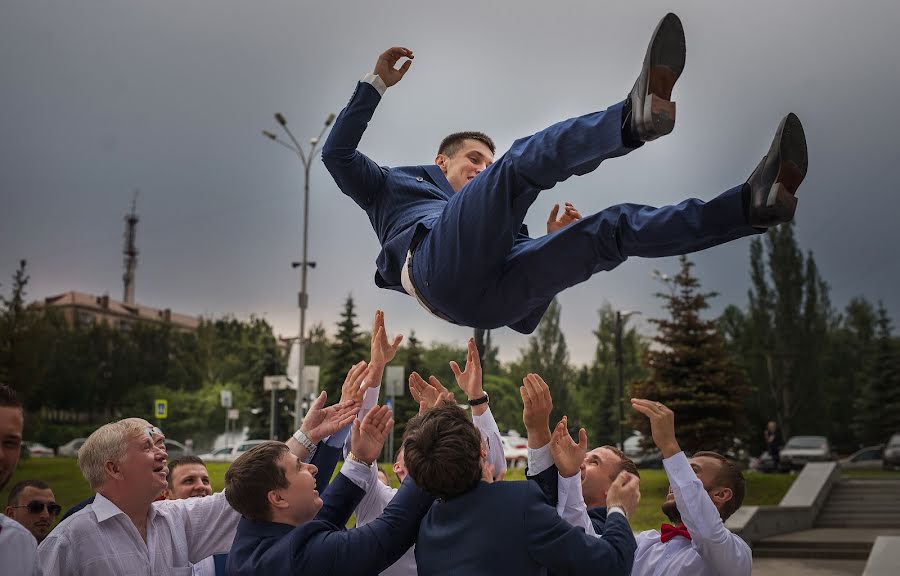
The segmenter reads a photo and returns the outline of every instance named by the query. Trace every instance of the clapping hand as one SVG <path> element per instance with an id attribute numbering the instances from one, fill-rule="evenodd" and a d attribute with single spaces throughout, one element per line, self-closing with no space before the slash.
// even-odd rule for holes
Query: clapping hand
<path id="1" fill-rule="evenodd" d="M 454 401 L 452 393 L 447 390 L 434 375 L 429 378 L 429 382 L 425 382 L 417 372 L 413 372 L 408 379 L 409 388 L 414 400 L 420 405 L 420 413 L 421 413 L 435 406 L 440 402 L 453 403 Z"/>
<path id="2" fill-rule="evenodd" d="M 468 399 L 472 400 L 484 397 L 482 371 L 478 351 L 473 337 L 468 340 L 466 366 L 464 371 L 460 369 L 459 365 L 454 361 L 450 361 L 450 367 L 454 374 L 458 385 L 466 394 Z"/>
<path id="3" fill-rule="evenodd" d="M 414 56 L 412 51 L 406 48 L 400 47 L 394 47 L 389 49 L 380 55 L 376 63 L 374 72 L 382 79 L 387 87 L 391 87 L 401 80 L 410 67 Z M 409 59 L 398 69 L 395 68 L 398 61 L 404 57 Z"/>
<path id="4" fill-rule="evenodd" d="M 350 402 L 354 403 L 361 404 L 363 396 L 371 381 L 369 367 L 365 361 L 361 361 L 350 368 L 341 389 L 341 396 L 340 403 Z"/>
<path id="5" fill-rule="evenodd" d="M 384 312 L 378 309 L 375 314 L 373 325 L 370 356 L 370 365 L 383 368 L 394 359 L 395 355 L 401 344 L 403 339 L 403 335 L 395 335 L 393 342 L 389 342 L 386 332 L 384 320 Z"/>
<path id="6" fill-rule="evenodd" d="M 370 465 L 375 461 L 382 450 L 385 440 L 394 424 L 391 410 L 385 406 L 377 406 L 368 412 L 362 422 L 354 420 L 351 435 L 352 454 L 358 459 Z"/>
<path id="7" fill-rule="evenodd" d="M 659 402 L 632 398 L 631 403 L 633 408 L 648 418 L 650 422 L 652 437 L 664 458 L 670 457 L 681 451 L 675 436 L 674 412 Z"/>
<path id="8" fill-rule="evenodd" d="M 640 498 L 640 479 L 636 476 L 626 471 L 622 470 L 613 482 L 607 492 L 607 508 L 618 506 L 625 510 L 627 516 L 632 517 L 637 508 Z"/>
<path id="9" fill-rule="evenodd" d="M 565 415 L 553 431 L 550 445 L 551 455 L 560 475 L 565 478 L 569 478 L 579 473 L 587 451 L 587 436 L 584 428 L 579 429 L 579 442 L 576 444 L 569 433 L 567 427 L 567 418 Z"/>

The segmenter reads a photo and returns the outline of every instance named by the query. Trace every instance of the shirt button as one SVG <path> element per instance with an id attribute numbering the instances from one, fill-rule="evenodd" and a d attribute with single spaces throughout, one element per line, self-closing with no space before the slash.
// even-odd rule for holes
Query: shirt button
<path id="1" fill-rule="evenodd" d="M 416 177 L 416 181 L 421 182 L 424 180 L 423 177 Z"/>

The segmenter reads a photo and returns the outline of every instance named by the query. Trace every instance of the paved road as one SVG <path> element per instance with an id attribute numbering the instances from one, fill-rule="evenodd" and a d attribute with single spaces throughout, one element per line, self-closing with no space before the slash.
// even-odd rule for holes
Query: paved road
<path id="1" fill-rule="evenodd" d="M 831 560 L 797 559 L 762 558 L 754 559 L 752 576 L 858 576 L 862 575 L 866 562 L 865 560 Z"/>

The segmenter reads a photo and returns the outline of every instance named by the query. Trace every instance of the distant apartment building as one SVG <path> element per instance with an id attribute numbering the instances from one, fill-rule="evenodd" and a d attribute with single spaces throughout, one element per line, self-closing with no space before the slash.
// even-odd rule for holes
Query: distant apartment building
<path id="1" fill-rule="evenodd" d="M 132 304 L 112 299 L 108 295 L 98 296 L 73 291 L 49 297 L 34 304 L 40 307 L 51 308 L 61 313 L 69 326 L 87 326 L 102 323 L 112 328 L 127 331 L 133 328 L 136 323 L 167 324 L 178 330 L 193 331 L 199 327 L 201 320 L 200 318 L 177 313 L 167 309 L 159 309 L 137 304 Z"/>

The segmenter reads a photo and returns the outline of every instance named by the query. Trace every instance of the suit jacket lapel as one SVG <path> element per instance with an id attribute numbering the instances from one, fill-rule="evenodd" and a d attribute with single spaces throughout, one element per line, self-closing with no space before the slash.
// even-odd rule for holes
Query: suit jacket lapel
<path id="1" fill-rule="evenodd" d="M 448 195 L 448 198 L 453 196 L 455 193 L 449 182 L 438 165 L 433 164 L 422 166 L 428 175 L 432 182 Z"/>

